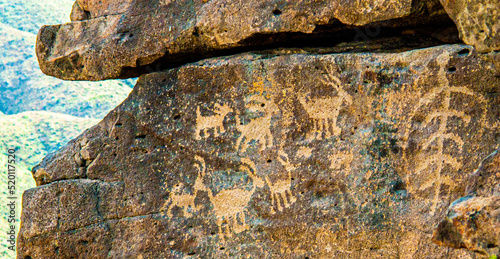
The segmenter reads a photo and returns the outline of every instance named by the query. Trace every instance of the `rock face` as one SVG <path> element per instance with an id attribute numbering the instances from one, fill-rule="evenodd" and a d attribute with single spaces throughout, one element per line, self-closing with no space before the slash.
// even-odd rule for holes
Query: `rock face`
<path id="1" fill-rule="evenodd" d="M 460 38 L 467 44 L 475 46 L 478 51 L 483 52 L 500 51 L 500 3 L 496 0 L 440 0 L 447 12 L 457 25 L 460 33 Z"/>
<path id="2" fill-rule="evenodd" d="M 481 162 L 479 166 L 467 181 L 467 196 L 461 198 L 453 202 L 448 211 L 447 216 L 438 226 L 434 232 L 433 241 L 438 244 L 454 248 L 465 248 L 486 256 L 499 255 L 500 233 L 500 154 L 496 151 Z"/>
<path id="3" fill-rule="evenodd" d="M 143 75 L 128 98 L 100 122 L 58 152 L 49 156 L 33 170 L 38 187 L 24 192 L 22 226 L 18 241 L 18 258 L 227 258 L 248 256 L 258 258 L 473 258 L 467 250 L 449 250 L 431 243 L 432 231 L 444 217 L 450 202 L 464 196 L 469 177 L 484 157 L 493 152 L 500 124 L 499 78 L 485 68 L 485 64 L 472 47 L 464 45 L 446 45 L 397 53 L 314 54 L 300 49 L 249 53 L 205 60 L 166 71 Z M 114 16 L 79 2 L 82 10 L 88 10 L 92 22 L 113 22 Z M 485 199 L 485 211 L 496 211 L 498 199 Z M 492 213 L 488 222 L 495 224 Z M 289 9 L 281 8 L 283 16 Z"/>
<path id="4" fill-rule="evenodd" d="M 303 0 L 299 1 L 265 0 L 206 0 L 202 1 L 180 0 L 173 1 L 169 0 L 108 0 L 104 1 L 90 0 L 77 0 L 71 13 L 72 23 L 43 27 L 38 34 L 37 43 L 37 55 L 42 71 L 49 75 L 68 80 L 102 80 L 106 79 L 134 77 L 154 69 L 160 64 L 166 67 L 172 67 L 203 58 L 238 53 L 246 50 L 285 44 L 300 45 L 305 40 L 309 44 L 321 42 L 338 42 L 346 41 L 342 37 L 332 36 L 332 32 L 369 24 L 387 28 L 402 27 L 418 24 L 429 24 L 435 32 L 438 26 L 447 26 L 451 21 L 437 0 L 425 1 L 398 0 L 332 1 Z M 365 35 L 346 35 L 351 40 L 357 36 L 363 39 Z"/>

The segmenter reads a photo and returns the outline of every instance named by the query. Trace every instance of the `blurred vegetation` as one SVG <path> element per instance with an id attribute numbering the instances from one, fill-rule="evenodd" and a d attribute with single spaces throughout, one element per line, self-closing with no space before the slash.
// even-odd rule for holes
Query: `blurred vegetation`
<path id="1" fill-rule="evenodd" d="M 7 250 L 7 218 L 9 212 L 7 206 L 7 153 L 9 148 L 16 148 L 17 204 L 21 206 L 21 196 L 25 189 L 36 187 L 30 169 L 39 162 L 49 153 L 55 151 L 93 125 L 97 124 L 99 120 L 126 98 L 135 83 L 135 79 L 123 80 L 112 80 L 97 82 L 68 82 L 44 75 L 40 70 L 37 62 L 35 50 L 36 34 L 41 26 L 69 22 L 69 16 L 74 0 L 16 0 L 10 1 L 0 0 L 0 167 L 4 169 L 0 171 L 0 193 L 0 229 L 1 233 L 0 258 L 15 258 L 15 253 Z M 20 218 L 21 207 L 17 206 L 17 218 Z M 17 224 L 16 233 L 19 233 L 19 221 Z"/>

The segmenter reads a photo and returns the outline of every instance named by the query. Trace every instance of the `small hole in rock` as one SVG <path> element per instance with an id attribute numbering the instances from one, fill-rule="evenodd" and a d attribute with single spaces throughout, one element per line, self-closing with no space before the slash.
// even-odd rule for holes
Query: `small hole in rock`
<path id="1" fill-rule="evenodd" d="M 193 252 L 191 252 L 186 255 L 195 255 L 197 253 Z"/>
<path id="2" fill-rule="evenodd" d="M 462 50 L 458 52 L 459 57 L 460 56 L 464 56 L 469 54 L 470 52 L 470 50 L 468 49 L 462 49 Z"/>
<path id="3" fill-rule="evenodd" d="M 32 257 L 31 256 L 28 256 L 24 257 L 24 259 L 32 259 Z"/>
<path id="4" fill-rule="evenodd" d="M 167 80 L 168 79 L 163 79 L 162 82 L 166 82 Z"/>
<path id="5" fill-rule="evenodd" d="M 275 9 L 273 12 L 274 15 L 277 16 L 282 14 L 282 11 L 278 9 Z"/>
<path id="6" fill-rule="evenodd" d="M 145 108 L 146 111 L 150 111 L 152 109 L 148 107 Z"/>
<path id="7" fill-rule="evenodd" d="M 220 247 L 220 250 L 224 250 L 225 248 L 224 247 Z"/>
<path id="8" fill-rule="evenodd" d="M 195 27 L 192 33 L 193 36 L 198 37 L 199 37 L 199 34 L 198 27 Z"/>
<path id="9" fill-rule="evenodd" d="M 491 243 L 487 245 L 487 248 L 491 248 L 490 249 L 495 247 L 498 245 Z"/>
<path id="10" fill-rule="evenodd" d="M 266 163 L 272 163 L 272 160 L 270 159 L 266 161 L 268 162 Z"/>
<path id="11" fill-rule="evenodd" d="M 294 181 L 294 178 L 292 176 L 291 180 Z"/>
<path id="12" fill-rule="evenodd" d="M 116 123 L 115 126 L 118 127 L 122 127 L 122 123 Z"/>
<path id="13" fill-rule="evenodd" d="M 456 67 L 449 67 L 448 70 L 450 72 L 455 72 L 457 70 Z"/>
<path id="14" fill-rule="evenodd" d="M 138 135 L 134 138 L 137 139 L 145 139 L 146 137 L 146 135 L 145 134 L 142 134 Z"/>
<path id="15" fill-rule="evenodd" d="M 263 103 L 262 102 L 261 107 L 265 107 L 265 104 Z"/>
<path id="16" fill-rule="evenodd" d="M 129 38 L 131 38 L 135 35 L 131 34 L 130 33 Z"/>
<path id="17" fill-rule="evenodd" d="M 172 118 L 175 120 L 178 120 L 182 117 L 180 115 L 176 115 Z"/>

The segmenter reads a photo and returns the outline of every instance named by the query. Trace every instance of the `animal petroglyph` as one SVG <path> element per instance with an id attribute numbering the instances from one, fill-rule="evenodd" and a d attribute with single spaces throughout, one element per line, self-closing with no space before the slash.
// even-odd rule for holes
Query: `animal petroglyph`
<path id="1" fill-rule="evenodd" d="M 343 104 L 352 104 L 352 97 L 344 90 L 341 82 L 334 74 L 335 72 L 332 66 L 326 66 L 326 72 L 327 72 L 321 81 L 325 84 L 331 87 L 337 91 L 337 96 L 333 97 L 310 98 L 306 93 L 299 94 L 298 99 L 312 120 L 314 129 L 307 134 L 306 138 L 310 140 L 318 138 L 321 139 L 326 139 L 333 136 L 337 136 L 341 134 L 341 128 L 337 126 L 337 122 L 338 116 Z"/>
<path id="2" fill-rule="evenodd" d="M 257 188 L 263 188 L 264 183 L 255 173 L 256 166 L 250 159 L 242 158 L 243 165 L 241 166 L 241 170 L 245 170 L 252 181 L 252 187 L 250 190 L 238 189 L 231 189 L 223 190 L 214 195 L 212 191 L 208 190 L 209 198 L 213 205 L 213 209 L 216 216 L 216 223 L 219 228 L 219 233 L 223 233 L 230 236 L 233 233 L 239 233 L 247 229 L 246 221 L 245 210 L 251 200 L 251 198 Z M 223 231 L 223 223 L 227 223 L 226 231 Z"/>
<path id="3" fill-rule="evenodd" d="M 197 178 L 193 187 L 193 190 L 191 194 L 183 194 L 184 184 L 182 183 L 177 184 L 172 190 L 169 197 L 170 203 L 166 205 L 168 206 L 167 213 L 169 217 L 173 216 L 172 212 L 173 208 L 177 207 L 181 208 L 183 212 L 185 217 L 190 217 L 200 209 L 200 206 L 195 206 L 195 199 L 197 195 L 198 191 L 206 191 L 206 188 L 203 182 L 205 163 L 204 159 L 198 156 L 194 156 L 197 163 L 195 167 L 199 169 Z"/>
<path id="4" fill-rule="evenodd" d="M 285 152 L 280 151 L 278 157 L 278 161 L 284 166 L 287 173 L 287 178 L 284 180 L 281 179 L 272 183 L 271 182 L 268 177 L 265 178 L 266 182 L 270 189 L 271 193 L 271 203 L 272 205 L 271 210 L 271 214 L 275 214 L 277 211 L 282 212 L 286 208 L 290 207 L 294 203 L 296 202 L 296 197 L 292 194 L 291 190 L 292 184 L 292 179 L 291 172 L 297 168 L 290 163 L 288 156 Z M 275 210 L 274 208 L 278 208 Z"/>
<path id="5" fill-rule="evenodd" d="M 170 194 L 170 203 L 168 206 L 167 214 L 170 218 L 173 216 L 172 212 L 173 208 L 177 207 L 181 208 L 183 212 L 185 217 L 191 217 L 194 212 L 198 210 L 194 202 L 197 193 L 189 194 L 183 194 L 184 186 L 181 182 L 175 186 Z"/>
<path id="6" fill-rule="evenodd" d="M 209 116 L 202 116 L 200 110 L 200 106 L 197 107 L 196 114 L 197 115 L 196 120 L 196 125 L 195 138 L 199 140 L 202 136 L 202 132 L 206 139 L 209 135 L 209 130 L 213 128 L 213 136 L 216 137 L 225 132 L 223 123 L 226 115 L 231 112 L 232 112 L 232 108 L 228 105 L 224 104 L 223 106 L 217 103 L 214 106 L 214 111 L 215 115 Z"/>
<path id="7" fill-rule="evenodd" d="M 273 137 L 270 129 L 271 127 L 271 119 L 274 113 L 278 111 L 278 108 L 272 100 L 267 100 L 264 96 L 256 94 L 249 97 L 246 103 L 247 112 L 254 117 L 248 123 L 244 124 L 239 116 L 237 119 L 237 130 L 241 132 L 241 134 L 237 141 L 236 146 L 238 151 L 242 150 L 244 152 L 248 148 L 248 144 L 253 141 L 260 144 L 260 150 L 273 146 Z"/>

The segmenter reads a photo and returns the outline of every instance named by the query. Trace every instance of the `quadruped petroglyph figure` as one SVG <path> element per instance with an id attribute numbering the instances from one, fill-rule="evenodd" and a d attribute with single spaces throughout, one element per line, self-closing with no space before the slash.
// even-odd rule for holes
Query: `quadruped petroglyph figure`
<path id="1" fill-rule="evenodd" d="M 306 137 L 308 140 L 319 139 L 327 139 L 331 137 L 341 135 L 341 128 L 337 126 L 337 121 L 342 105 L 347 104 L 347 105 L 352 104 L 352 97 L 344 90 L 341 82 L 335 74 L 336 73 L 333 65 L 326 65 L 325 69 L 326 71 L 324 78 L 321 79 L 321 82 L 331 87 L 337 91 L 337 96 L 333 97 L 319 97 L 313 98 L 307 93 L 299 93 L 298 98 L 300 102 L 312 120 L 313 126 L 313 130 L 307 133 Z"/>
<path id="2" fill-rule="evenodd" d="M 277 160 L 284 166 L 287 173 L 285 180 L 281 179 L 272 183 L 266 175 L 265 180 L 270 189 L 271 195 L 271 214 L 275 214 L 277 211 L 282 212 L 285 208 L 289 208 L 292 204 L 296 202 L 296 198 L 293 194 L 291 189 L 292 187 L 292 177 L 291 172 L 295 170 L 296 168 L 291 162 L 288 156 L 285 152 L 281 151 L 280 150 Z"/>
<path id="3" fill-rule="evenodd" d="M 215 115 L 209 116 L 202 116 L 200 110 L 200 106 L 197 107 L 196 113 L 197 117 L 196 118 L 196 122 L 195 139 L 201 140 L 202 134 L 206 139 L 209 135 L 209 130 L 213 128 L 213 137 L 216 137 L 225 132 L 223 123 L 226 115 L 233 111 L 231 107 L 225 104 L 221 105 L 217 103 L 214 106 L 214 111 Z"/>
<path id="4" fill-rule="evenodd" d="M 199 209 L 195 205 L 194 201 L 197 193 L 189 194 L 190 193 L 184 194 L 184 184 L 178 183 L 173 189 L 169 197 L 170 201 L 170 205 L 168 206 L 167 215 L 171 218 L 173 216 L 172 212 L 173 208 L 177 207 L 181 208 L 183 212 L 185 217 L 190 217 Z"/>
<path id="5" fill-rule="evenodd" d="M 272 99 L 268 99 L 261 94 L 255 94 L 248 97 L 245 102 L 247 111 L 251 117 L 249 122 L 245 124 L 238 115 L 237 119 L 237 130 L 241 132 L 241 134 L 236 143 L 237 150 L 244 152 L 248 148 L 248 144 L 254 140 L 256 144 L 260 144 L 259 150 L 263 150 L 273 145 L 273 137 L 271 131 L 271 118 L 275 112 L 280 111 Z"/>
<path id="6" fill-rule="evenodd" d="M 236 188 L 232 189 L 223 190 L 214 195 L 210 189 L 208 192 L 209 198 L 213 205 L 213 209 L 216 216 L 216 223 L 219 228 L 219 232 L 228 235 L 236 234 L 248 229 L 246 222 L 245 210 L 251 200 L 256 188 L 263 188 L 264 183 L 255 173 L 256 166 L 250 159 L 242 158 L 243 165 L 239 169 L 247 172 L 252 181 L 252 188 L 249 190 Z M 228 223 L 224 232 L 223 230 L 223 223 Z"/>
<path id="7" fill-rule="evenodd" d="M 173 208 L 177 207 L 181 208 L 186 217 L 190 217 L 198 211 L 201 207 L 195 205 L 195 199 L 199 191 L 206 191 L 207 189 L 203 183 L 203 178 L 204 176 L 201 172 L 201 168 L 205 168 L 205 162 L 203 158 L 195 155 L 195 162 L 194 166 L 199 169 L 197 179 L 196 177 L 195 183 L 192 189 L 192 193 L 184 193 L 185 188 L 183 183 L 179 183 L 174 187 L 170 193 L 169 199 L 170 203 L 166 204 L 167 210 L 167 216 L 171 217 L 173 216 L 172 212 Z"/>

